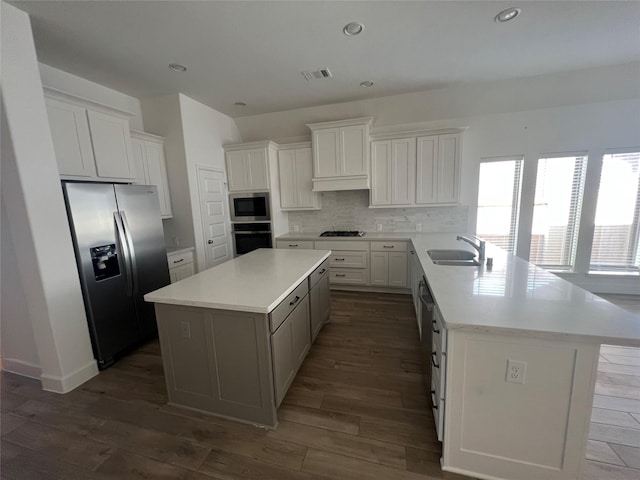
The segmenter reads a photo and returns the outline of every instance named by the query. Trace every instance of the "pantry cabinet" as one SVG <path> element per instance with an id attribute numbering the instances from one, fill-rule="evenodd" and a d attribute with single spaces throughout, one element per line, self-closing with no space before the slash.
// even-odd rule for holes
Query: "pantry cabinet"
<path id="1" fill-rule="evenodd" d="M 369 170 L 369 128 L 372 118 L 368 117 L 334 122 L 327 122 L 308 125 L 312 132 L 313 170 L 313 191 L 328 191 L 362 189 L 368 189 L 370 185 Z"/>
<path id="2" fill-rule="evenodd" d="M 164 138 L 142 132 L 132 131 L 131 134 L 132 138 L 133 156 L 135 161 L 136 175 L 134 183 L 148 185 L 155 185 L 157 189 L 161 214 L 163 218 L 168 218 L 172 217 L 171 201 L 168 181 L 164 148 Z"/>
<path id="3" fill-rule="evenodd" d="M 46 108 L 60 176 L 69 179 L 103 181 L 120 181 L 129 182 L 134 180 L 136 173 L 127 113 L 118 111 L 59 92 L 47 89 L 45 93 Z"/>
<path id="4" fill-rule="evenodd" d="M 278 153 L 278 171 L 280 186 L 280 197 L 282 210 L 313 210 L 320 209 L 320 194 L 313 191 L 312 175 L 313 173 L 312 150 L 309 143 L 303 143 L 284 146 L 280 146 Z"/>

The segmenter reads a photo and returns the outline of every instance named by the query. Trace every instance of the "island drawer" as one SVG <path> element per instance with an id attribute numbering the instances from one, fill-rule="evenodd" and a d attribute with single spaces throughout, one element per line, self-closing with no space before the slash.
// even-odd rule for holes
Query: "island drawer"
<path id="1" fill-rule="evenodd" d="M 367 285 L 368 281 L 368 270 L 348 269 L 332 268 L 329 273 L 330 283 L 336 284 L 357 285 Z"/>
<path id="2" fill-rule="evenodd" d="M 290 248 L 295 249 L 293 248 L 302 249 L 314 249 L 314 242 L 309 240 L 277 240 L 276 243 L 277 248 Z"/>
<path id="3" fill-rule="evenodd" d="M 367 252 L 361 251 L 333 251 L 329 258 L 330 262 L 329 263 L 331 267 L 348 268 L 361 268 L 363 269 L 367 267 Z"/>
<path id="4" fill-rule="evenodd" d="M 327 272 L 329 268 L 329 259 L 327 258 L 323 263 L 314 270 L 309 276 L 309 289 L 311 289 Z"/>
<path id="5" fill-rule="evenodd" d="M 403 252 L 407 252 L 407 242 L 377 242 L 371 241 L 371 251 L 386 251 Z"/>
<path id="6" fill-rule="evenodd" d="M 282 323 L 298 304 L 308 293 L 308 283 L 306 279 L 296 287 L 293 292 L 286 297 L 270 314 L 270 332 L 275 332 Z"/>

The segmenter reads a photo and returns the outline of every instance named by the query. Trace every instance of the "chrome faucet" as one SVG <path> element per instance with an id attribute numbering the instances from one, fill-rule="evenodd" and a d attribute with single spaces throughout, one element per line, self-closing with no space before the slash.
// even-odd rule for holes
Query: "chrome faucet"
<path id="1" fill-rule="evenodd" d="M 478 241 L 477 245 L 472 239 L 469 238 L 469 237 L 458 235 L 457 238 L 458 241 L 465 241 L 473 247 L 478 251 L 478 260 L 482 263 L 485 259 L 485 241 L 474 235 L 469 235 Z"/>

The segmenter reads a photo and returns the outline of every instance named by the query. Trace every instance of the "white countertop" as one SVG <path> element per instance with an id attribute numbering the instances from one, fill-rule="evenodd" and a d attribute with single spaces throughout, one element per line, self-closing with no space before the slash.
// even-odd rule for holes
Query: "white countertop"
<path id="1" fill-rule="evenodd" d="M 168 246 L 167 248 L 166 246 L 167 255 L 170 255 L 179 254 L 194 250 L 194 247 L 188 247 L 182 246 L 178 247 L 174 246 Z"/>
<path id="2" fill-rule="evenodd" d="M 181 305 L 260 313 L 269 313 L 330 255 L 330 251 L 316 250 L 259 249 L 147 294 L 143 298 L 148 302 Z"/>
<path id="3" fill-rule="evenodd" d="M 560 338 L 596 343 L 640 346 L 640 317 L 625 310 L 547 271 L 487 243 L 486 257 L 493 257 L 493 268 L 434 265 L 426 251 L 432 249 L 460 249 L 475 251 L 468 244 L 456 240 L 456 234 L 433 234 L 405 232 L 367 232 L 364 237 L 318 237 L 319 233 L 289 233 L 277 239 L 320 240 L 410 240 L 421 264 L 433 295 L 447 328 L 533 335 L 551 338 Z"/>

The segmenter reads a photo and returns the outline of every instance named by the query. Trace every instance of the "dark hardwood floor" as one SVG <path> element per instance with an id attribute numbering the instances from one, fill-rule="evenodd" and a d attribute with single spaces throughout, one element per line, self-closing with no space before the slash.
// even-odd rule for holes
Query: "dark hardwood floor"
<path id="1" fill-rule="evenodd" d="M 165 405 L 165 385 L 158 343 L 151 342 L 66 396 L 42 391 L 38 382 L 19 376 L 2 373 L 1 402 L 1 475 L 3 479 L 161 479 L 204 480 L 204 479 L 319 480 L 469 479 L 467 477 L 442 472 L 439 465 L 441 447 L 436 438 L 423 380 L 423 363 L 410 296 L 332 292 L 331 322 L 324 326 L 279 410 L 280 426 L 274 432 Z M 585 479 L 640 479 L 634 442 L 640 439 L 640 373 L 602 372 L 598 379 L 597 398 L 605 404 L 595 409 Z M 621 352 L 612 351 L 610 358 L 626 368 L 634 361 L 612 357 Z M 638 350 L 622 351 L 617 357 L 636 358 Z"/>

